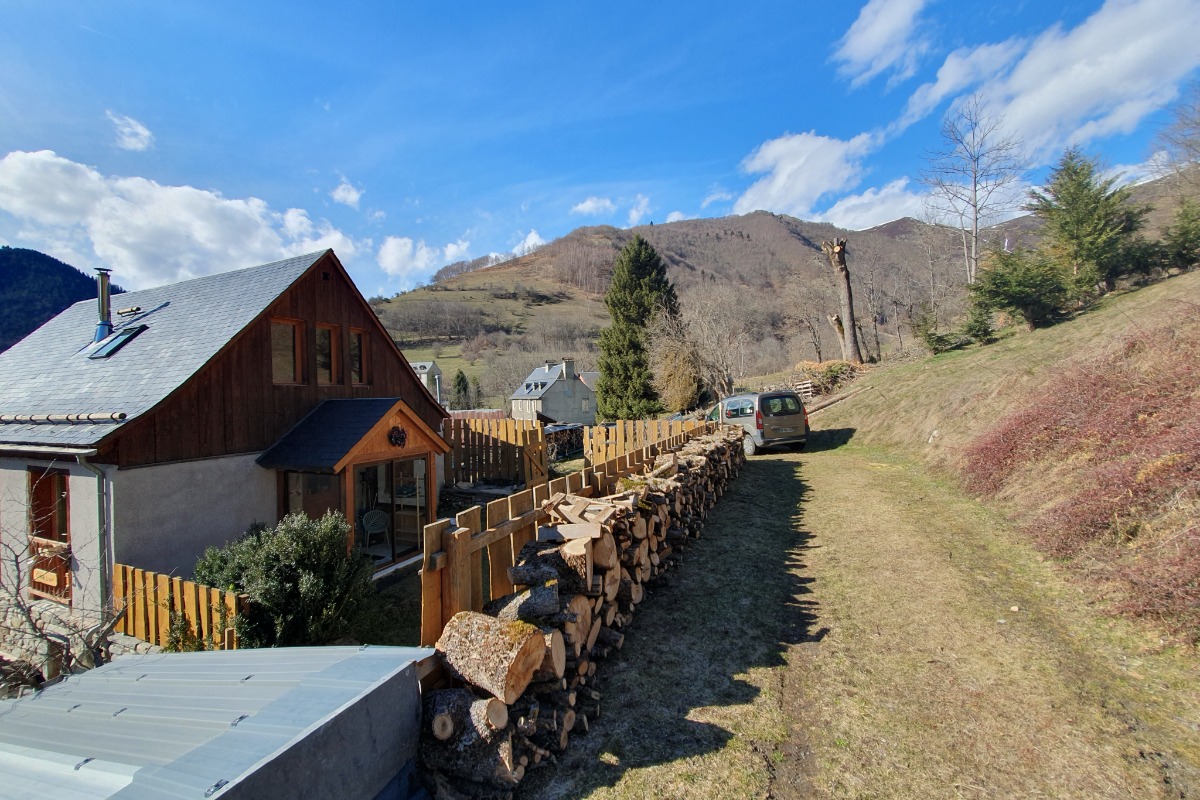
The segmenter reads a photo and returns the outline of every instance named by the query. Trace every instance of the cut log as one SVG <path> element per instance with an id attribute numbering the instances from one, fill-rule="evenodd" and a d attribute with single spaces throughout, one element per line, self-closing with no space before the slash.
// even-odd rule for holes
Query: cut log
<path id="1" fill-rule="evenodd" d="M 546 644 L 546 650 L 542 663 L 535 672 L 532 681 L 542 681 L 563 678 L 566 660 L 566 647 L 561 629 L 549 628 L 541 628 Z"/>
<path id="2" fill-rule="evenodd" d="M 557 575 L 544 584 L 532 586 L 528 589 L 501 597 L 484 605 L 482 612 L 506 621 L 521 620 L 537 624 L 544 618 L 555 616 L 559 611 L 559 599 Z"/>
<path id="3" fill-rule="evenodd" d="M 601 536 L 593 541 L 592 552 L 594 568 L 612 569 L 618 566 L 618 553 L 614 537 L 611 533 L 604 532 Z"/>
<path id="4" fill-rule="evenodd" d="M 500 700 L 494 697 L 485 699 L 476 697 L 469 689 L 446 689 L 428 692 L 424 698 L 425 720 L 433 736 L 442 741 L 447 741 L 456 736 L 462 737 L 470 726 L 480 738 L 490 740 L 497 732 L 508 726 L 508 707 Z"/>
<path id="5" fill-rule="evenodd" d="M 480 613 L 464 611 L 455 615 L 447 624 L 436 644 L 447 665 L 454 674 L 471 684 L 493 694 L 507 704 L 512 704 L 526 688 L 534 673 L 544 660 L 546 647 L 544 636 L 538 628 L 521 621 L 506 622 Z"/>
<path id="6" fill-rule="evenodd" d="M 421 757 L 427 767 L 470 781 L 496 786 L 513 786 L 520 780 L 514 774 L 518 766 L 513 753 L 513 732 L 511 728 L 506 728 L 488 740 L 477 736 L 471 727 L 461 736 L 445 742 L 433 737 L 421 737 Z"/>
<path id="7" fill-rule="evenodd" d="M 578 577 L 581 585 L 591 590 L 593 575 L 593 564 L 591 539 L 571 539 L 562 545 L 559 552 L 565 562 Z"/>

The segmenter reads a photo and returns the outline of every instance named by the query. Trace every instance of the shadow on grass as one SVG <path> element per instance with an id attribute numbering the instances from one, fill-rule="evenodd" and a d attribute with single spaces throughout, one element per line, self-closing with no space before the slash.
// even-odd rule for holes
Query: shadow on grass
<path id="1" fill-rule="evenodd" d="M 830 429 L 814 430 L 810 432 L 805 449 L 805 451 L 811 453 L 837 449 L 847 444 L 853 436 L 856 430 L 855 428 L 834 428 Z"/>
<path id="2" fill-rule="evenodd" d="M 517 798 L 577 798 L 618 783 L 629 770 L 671 764 L 670 772 L 660 777 L 692 797 L 700 787 L 688 787 L 689 782 L 711 783 L 713 764 L 699 765 L 688 760 L 725 749 L 741 725 L 727 721 L 766 712 L 750 707 L 760 695 L 761 668 L 783 667 L 789 646 L 822 640 L 828 630 L 819 627 L 818 605 L 812 596 L 812 578 L 803 575 L 805 552 L 815 545 L 803 522 L 804 500 L 809 490 L 802 478 L 802 462 L 795 456 L 781 455 L 751 458 L 712 511 L 699 539 L 690 544 L 682 565 L 651 586 L 626 633 L 625 647 L 600 663 L 596 686 L 602 695 L 602 715 L 585 735 L 575 735 L 558 765 L 530 772 L 516 794 Z M 736 787 L 725 787 L 727 796 L 740 794 Z M 656 776 L 656 792 L 665 786 Z M 668 789 L 664 797 L 680 793 Z"/>

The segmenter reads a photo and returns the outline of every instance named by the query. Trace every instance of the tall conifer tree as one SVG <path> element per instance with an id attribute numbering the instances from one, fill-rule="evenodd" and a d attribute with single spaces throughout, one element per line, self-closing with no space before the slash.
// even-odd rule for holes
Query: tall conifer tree
<path id="1" fill-rule="evenodd" d="M 673 285 L 667 278 L 665 266 L 654 247 L 636 234 L 617 257 L 605 301 L 613 322 L 600 333 L 599 377 L 597 387 L 597 416 L 605 420 L 644 418 L 660 412 L 663 406 L 653 386 L 645 333 L 653 315 L 661 308 L 672 314 L 678 314 L 678 301 Z"/>

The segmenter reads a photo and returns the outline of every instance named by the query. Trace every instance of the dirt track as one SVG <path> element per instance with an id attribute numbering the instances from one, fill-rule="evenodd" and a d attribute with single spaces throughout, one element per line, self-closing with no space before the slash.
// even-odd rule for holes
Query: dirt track
<path id="1" fill-rule="evenodd" d="M 620 654 L 603 667 L 604 715 L 586 736 L 576 737 L 559 767 L 532 773 L 518 796 L 566 798 L 1024 797 L 1139 798 L 1194 796 L 1196 743 L 1197 674 L 1193 662 L 1154 654 L 1153 642 L 1131 652 L 1128 626 L 1107 622 L 987 510 L 908 464 L 846 444 L 852 431 L 823 432 L 808 453 L 767 455 L 752 459 L 714 514 L 683 570 L 649 595 Z"/>

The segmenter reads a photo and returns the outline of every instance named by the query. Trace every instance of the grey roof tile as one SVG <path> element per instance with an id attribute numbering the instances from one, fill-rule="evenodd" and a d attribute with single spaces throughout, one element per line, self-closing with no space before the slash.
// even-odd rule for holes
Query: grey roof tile
<path id="1" fill-rule="evenodd" d="M 226 344 L 260 314 L 328 250 L 237 271 L 216 274 L 179 283 L 117 295 L 113 307 L 141 306 L 140 314 L 113 320 L 117 331 L 141 324 L 148 328 L 107 359 L 88 359 L 98 319 L 95 300 L 77 302 L 0 355 L 0 415 L 124 412 L 128 421 L 149 410 L 199 371 Z M 121 423 L 0 423 L 0 444 L 92 446 L 118 428 Z"/>

